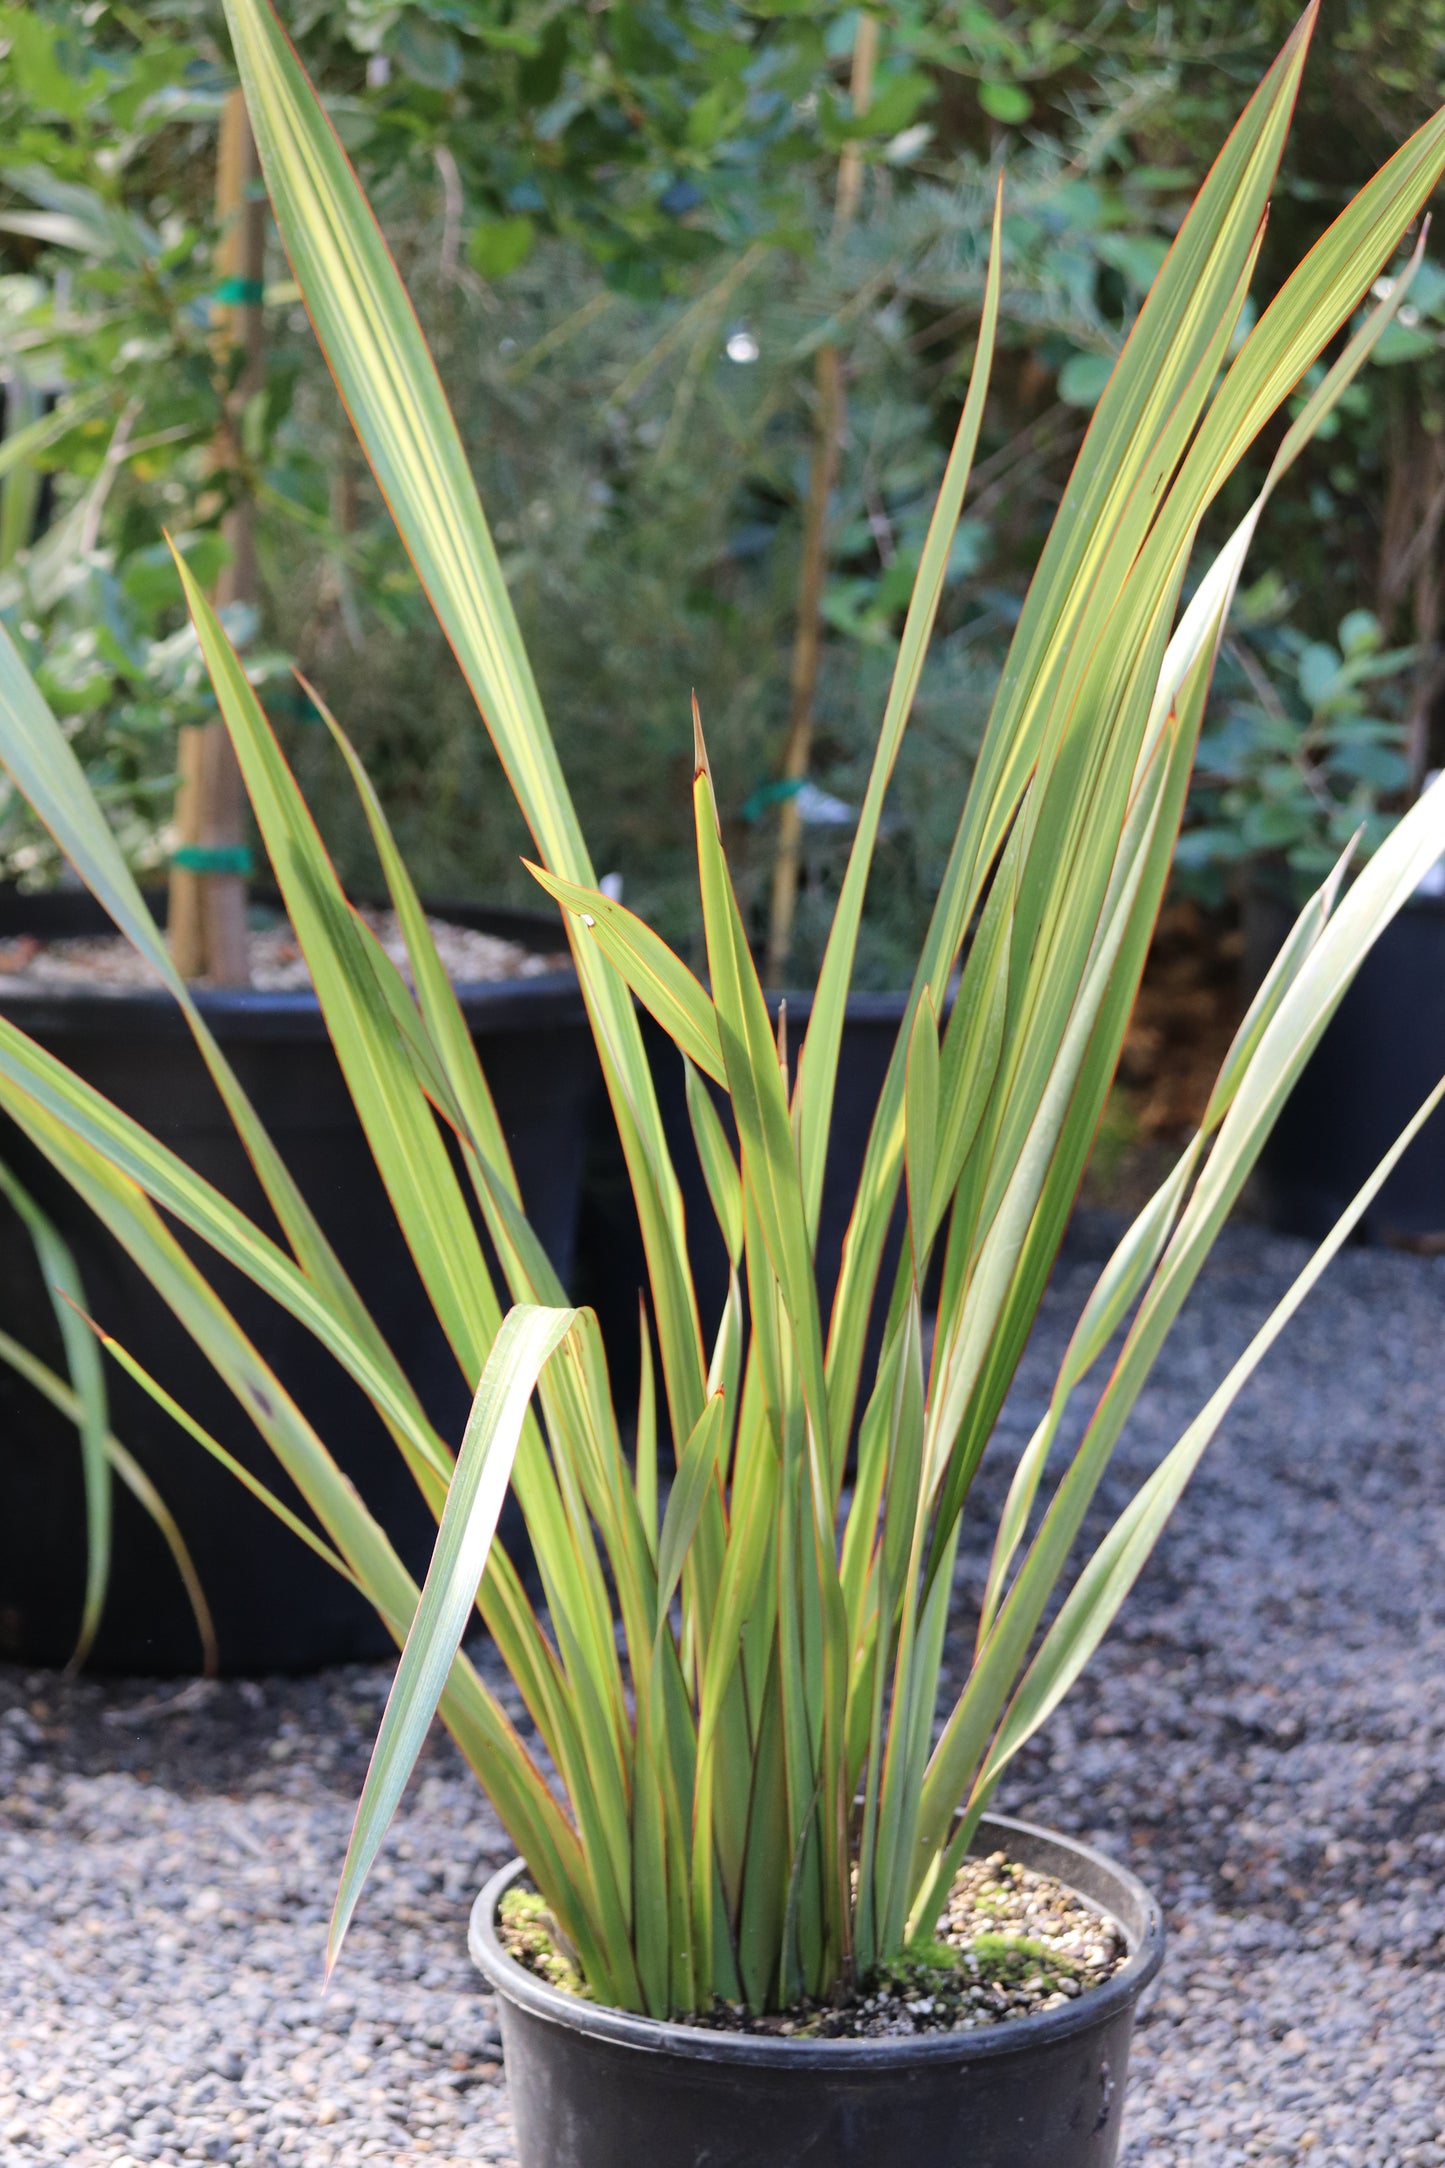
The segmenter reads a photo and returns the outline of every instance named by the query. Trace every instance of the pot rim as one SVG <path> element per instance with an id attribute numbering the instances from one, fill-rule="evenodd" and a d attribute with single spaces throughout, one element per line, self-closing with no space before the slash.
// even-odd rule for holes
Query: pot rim
<path id="1" fill-rule="evenodd" d="M 974 1850 L 1021 1844 L 1020 1850 L 1066 1855 L 1060 1865 L 1043 1868 L 1090 1903 L 1108 1911 L 1133 1946 L 1124 1965 L 1106 1982 L 1060 2007 L 987 2028 L 890 2038 L 812 2040 L 715 2031 L 598 2006 L 542 1981 L 505 1951 L 495 1930 L 495 1915 L 504 1892 L 528 1870 L 517 1858 L 493 1874 L 475 1899 L 470 1915 L 468 1945 L 474 1962 L 499 1995 L 536 2019 L 618 2045 L 693 2061 L 820 2069 L 941 2062 L 969 2063 L 1030 2051 L 1105 2023 L 1134 2002 L 1160 1970 L 1165 1940 L 1161 1909 L 1149 1890 L 1132 1872 L 1080 1840 L 1010 1817 L 989 1814 L 981 1820 Z M 1077 1889 L 1068 1872 L 1069 1861 L 1093 1870 L 1093 1877 L 1111 1886 L 1108 1899 Z M 1133 1911 L 1140 1927 L 1131 1933 L 1120 1907 Z"/>
<path id="2" fill-rule="evenodd" d="M 168 988 L 160 981 L 138 986 L 17 986 L 0 993 L 0 1015 L 39 1039 L 95 1033 L 172 1037 L 191 1043 L 191 1033 L 182 1009 Z M 585 1008 L 571 960 L 554 970 L 504 979 L 455 981 L 453 989 L 469 1024 L 493 1032 L 585 1023 Z M 200 1013 L 224 1038 L 320 1042 L 328 1038 L 318 997 L 312 987 L 274 989 L 192 986 L 190 995 Z M 33 898 L 0 883 L 0 942 L 32 930 L 28 917 L 41 920 L 44 939 L 105 935 L 120 931 L 99 899 L 87 890 L 44 891 Z M 567 938 L 560 919 L 548 912 L 429 895 L 421 898 L 426 914 L 507 939 L 535 953 L 565 955 Z M 149 887 L 141 892 L 159 922 L 165 923 L 165 891 Z M 280 897 L 260 883 L 249 891 L 249 901 L 279 910 Z M 74 923 L 63 923 L 52 908 L 58 899 Z M 366 895 L 359 899 L 385 908 L 388 899 Z"/>
<path id="3" fill-rule="evenodd" d="M 39 989 L 0 993 L 0 1015 L 35 1037 L 95 1032 L 172 1036 L 190 1043 L 191 1034 L 182 1009 L 165 985 L 152 987 Z M 467 1022 L 497 1031 L 547 1024 L 582 1024 L 586 1017 L 575 976 L 570 970 L 505 980 L 457 982 L 453 988 Z M 317 995 L 307 988 L 277 990 L 197 987 L 191 989 L 193 1004 L 213 1027 L 229 1036 L 325 1042 L 328 1036 Z"/>

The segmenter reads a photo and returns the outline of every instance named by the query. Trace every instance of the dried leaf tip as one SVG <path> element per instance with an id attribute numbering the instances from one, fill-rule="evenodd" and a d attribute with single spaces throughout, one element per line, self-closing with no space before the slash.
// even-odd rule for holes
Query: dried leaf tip
<path id="1" fill-rule="evenodd" d="M 709 762 L 703 737 L 699 705 L 695 690 L 691 694 L 691 702 L 694 736 L 694 781 L 705 777 L 711 788 L 712 781 Z"/>

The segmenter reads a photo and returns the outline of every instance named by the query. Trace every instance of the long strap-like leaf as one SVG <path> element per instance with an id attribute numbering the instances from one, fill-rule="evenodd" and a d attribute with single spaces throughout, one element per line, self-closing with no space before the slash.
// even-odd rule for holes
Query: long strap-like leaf
<path id="1" fill-rule="evenodd" d="M 203 1676 L 213 1677 L 219 1669 L 219 1652 L 214 1623 L 199 1575 L 179 1526 L 160 1493 L 133 1456 L 109 1430 L 103 1436 L 104 1451 L 111 1468 L 153 1522 L 171 1554 L 191 1608 L 201 1647 Z M 0 1332 L 0 1358 L 69 1420 L 78 1424 L 83 1413 L 79 1395 L 30 1351 L 4 1332 Z M 118 1353 L 113 1343 L 105 1342 L 113 1353 Z"/>
<path id="2" fill-rule="evenodd" d="M 302 1270 L 341 1319 L 380 1356 L 382 1344 L 371 1319 L 180 975 L 91 789 L 75 753 L 23 663 L 4 627 L 0 624 L 0 760 L 72 864 L 119 927 L 176 998 Z"/>
<path id="3" fill-rule="evenodd" d="M 328 1970 L 334 1965 L 363 1884 L 397 1806 L 444 1691 L 487 1561 L 528 1407 L 542 1368 L 576 1322 L 575 1310 L 517 1306 L 503 1319 L 478 1385 L 431 1562 L 372 1755 L 336 1897 L 328 1945 Z"/>
<path id="4" fill-rule="evenodd" d="M 403 541 L 473 692 L 547 870 L 589 889 L 596 883 L 474 483 L 431 356 L 373 214 L 304 70 L 266 0 L 228 0 L 227 16 L 276 221 L 323 350 Z M 704 1361 L 682 1230 L 681 1204 L 638 1023 L 627 992 L 589 941 L 573 936 L 573 951 L 633 1182 L 653 1288 L 675 1436 L 686 1436 L 704 1403 Z"/>
<path id="5" fill-rule="evenodd" d="M 99 1348 L 84 1321 L 85 1295 L 74 1256 L 58 1230 L 9 1168 L 0 1162 L 0 1192 L 20 1218 L 29 1235 L 61 1337 L 74 1400 L 74 1417 L 79 1437 L 86 1512 L 86 1576 L 81 1620 L 70 1668 L 79 1669 L 93 1645 L 108 1588 L 111 1551 L 111 1461 L 107 1395 Z"/>
<path id="6" fill-rule="evenodd" d="M 961 514 L 988 394 L 1002 283 L 1003 180 L 995 199 L 988 268 L 974 365 L 950 456 L 919 562 L 878 741 L 826 947 L 798 1068 L 800 1166 L 810 1228 L 816 1230 L 846 1001 L 851 982 L 863 907 L 886 795 L 917 692 L 943 592 L 953 540 Z"/>

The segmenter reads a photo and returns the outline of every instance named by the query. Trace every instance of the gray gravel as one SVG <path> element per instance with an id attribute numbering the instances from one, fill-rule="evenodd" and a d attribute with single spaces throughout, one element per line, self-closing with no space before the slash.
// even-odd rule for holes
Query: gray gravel
<path id="1" fill-rule="evenodd" d="M 1008 1794 L 1009 1807 L 1093 1837 L 1132 1865 L 1164 1898 L 1172 1939 L 1162 1979 L 1137 2038 L 1124 2157 L 1130 2168 L 1241 2168 L 1245 2162 L 1336 2168 L 1442 2168 L 1445 2148 L 1445 1262 L 1359 1249 L 1343 1255 L 1272 1353 L 1203 1464 L 1148 1572 L 1076 1698 L 1060 1710 Z M 1172 1442 L 1308 1254 L 1304 1247 L 1242 1228 L 1228 1232 L 1110 1474 L 1108 1506 L 1117 1511 L 1158 1450 Z M 1044 1316 L 1054 1346 L 1090 1282 L 1082 1265 L 1059 1274 Z M 1051 1374 L 1031 1353 L 1009 1412 L 1032 1421 Z"/>
<path id="2" fill-rule="evenodd" d="M 1165 1898 L 1173 1944 L 1138 2037 L 1124 2157 L 1129 2168 L 1445 2167 L 1445 1262 L 1357 1250 L 1341 1260 L 1240 1404 L 1091 1675 L 1016 1770 L 998 1804 L 1092 1837 L 1134 1865 Z M 325 1919 L 386 1677 L 362 1668 L 311 1681 L 184 1688 L 0 1674 L 0 2168 L 187 2160 L 348 2168 L 358 2162 L 511 2161 L 493 2015 L 465 1955 L 466 1905 L 505 1840 L 444 1739 L 429 1748 L 330 1992 L 319 1989 Z M 1109 1478 L 1105 1512 L 1178 1433 L 1305 1253 L 1244 1228 L 1228 1234 Z M 1007 1416 L 1005 1440 L 1027 1433 L 1091 1271 L 1078 1250 L 1061 1268 Z M 960 1567 L 960 1633 L 981 1564 L 971 1553 Z"/>
<path id="3" fill-rule="evenodd" d="M 255 2168 L 349 2168 L 359 2162 L 511 2161 L 496 2016 L 465 1953 L 465 1912 L 480 1881 L 511 1849 L 448 1742 L 429 1749 L 330 1991 L 321 1992 L 327 1916 L 388 1674 L 360 1667 L 308 1682 L 146 1688 L 8 1675 L 10 1713 L 0 1720 L 0 1917 L 0 2164 L 7 2168 L 201 2161 Z"/>

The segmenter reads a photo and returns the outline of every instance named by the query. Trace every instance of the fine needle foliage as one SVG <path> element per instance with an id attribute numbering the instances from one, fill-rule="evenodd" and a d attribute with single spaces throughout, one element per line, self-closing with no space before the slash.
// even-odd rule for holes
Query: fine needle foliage
<path id="1" fill-rule="evenodd" d="M 1200 190 L 1102 397 L 1035 575 L 958 826 L 871 1135 L 830 1314 L 821 1311 L 813 1257 L 845 1007 L 883 804 L 922 668 L 985 403 L 1002 278 L 999 211 L 970 387 L 922 561 L 805 1038 L 791 1051 L 774 1033 L 729 874 L 699 721 L 693 792 L 706 982 L 596 884 L 464 454 L 407 297 L 337 139 L 265 0 L 226 3 L 278 228 L 358 437 L 482 712 L 534 841 L 536 878 L 562 908 L 636 1199 L 649 1272 L 639 1406 L 616 1410 L 595 1318 L 572 1307 L 528 1225 L 488 1088 L 379 803 L 335 722 L 406 938 L 409 984 L 352 911 L 246 675 L 183 561 L 178 569 L 255 816 L 385 1186 L 475 1404 L 457 1455 L 433 1430 L 176 975 L 54 721 L 10 647 L 0 646 L 0 749 L 15 779 L 119 925 L 169 979 L 247 1142 L 285 1239 L 278 1242 L 37 1045 L 0 1023 L 0 1103 L 115 1232 L 227 1379 L 307 1504 L 291 1525 L 370 1597 L 403 1648 L 337 1897 L 332 1961 L 437 1707 L 516 1842 L 592 1995 L 655 2016 L 732 2001 L 758 2011 L 829 1992 L 931 1934 L 958 1862 L 1006 1765 L 1068 1689 L 1121 1605 L 1197 1461 L 1247 1377 L 1437 1100 L 1437 1091 L 1183 1437 L 1080 1568 L 1075 1549 L 1119 1434 L 1276 1115 L 1370 944 L 1445 846 L 1445 783 L 1428 792 L 1348 886 L 1342 866 L 1305 908 L 1230 1049 L 1199 1132 L 1104 1268 L 1069 1344 L 1050 1407 L 1014 1467 L 963 1688 L 939 1709 L 945 1620 L 971 1487 L 1039 1304 L 1105 1101 L 1166 879 L 1217 645 L 1265 498 L 1363 365 L 1409 287 L 1408 264 L 1369 314 L 1357 314 L 1445 168 L 1445 115 L 1423 127 L 1348 206 L 1250 330 L 1243 310 L 1310 34 L 1311 8 L 1250 102 Z M 170 1228 L 174 1219 L 310 1326 L 378 1408 L 440 1528 L 424 1590 Z M 733 1272 L 715 1344 L 700 1333 L 679 1187 L 666 1145 L 635 1004 L 656 1017 L 686 1064 L 696 1146 Z M 1243 523 L 1188 582 L 1202 521 L 1255 439 L 1327 350 L 1331 364 L 1285 431 Z M 515 1681 L 539 1746 L 526 1743 L 459 1646 L 474 1605 Z M 908 1220 L 877 1370 L 865 1375 L 866 1328 L 899 1195 Z M 507 1484 L 520 1501 L 546 1602 L 536 1611 L 494 1531 Z M 1076 1445 L 1057 1455 L 1065 1406 L 1097 1368 L 1093 1411 Z M 657 1467 L 664 1402 L 676 1465 Z M 736 1152 L 706 1084 L 728 1094 Z M 937 1262 L 937 1314 L 921 1298 Z"/>

